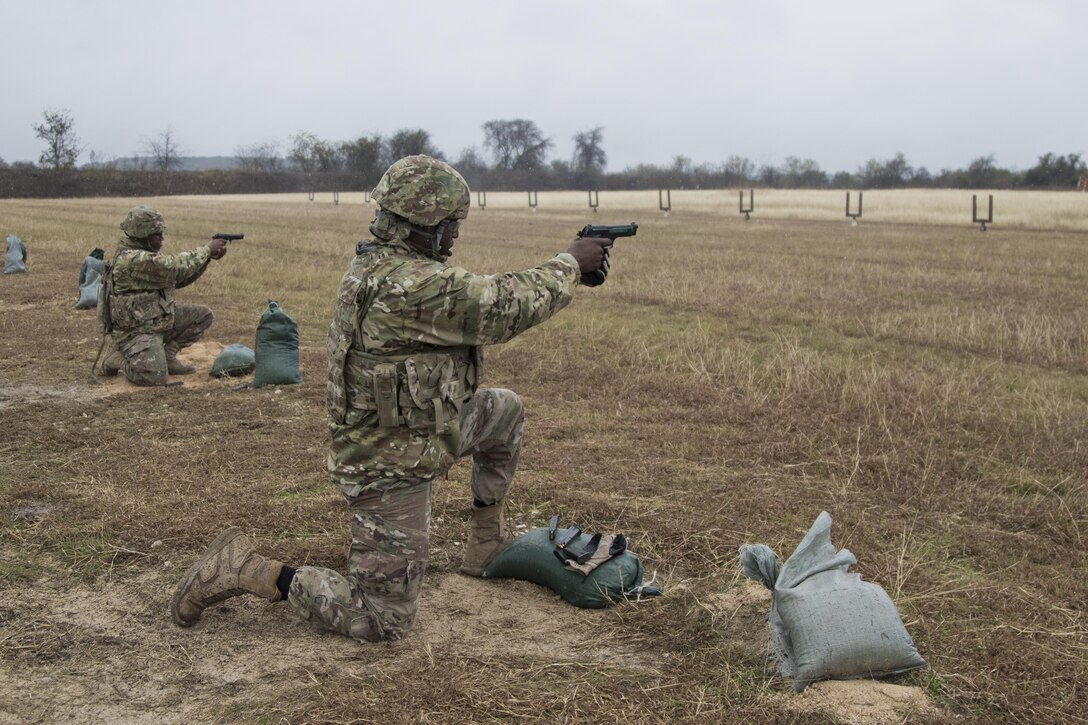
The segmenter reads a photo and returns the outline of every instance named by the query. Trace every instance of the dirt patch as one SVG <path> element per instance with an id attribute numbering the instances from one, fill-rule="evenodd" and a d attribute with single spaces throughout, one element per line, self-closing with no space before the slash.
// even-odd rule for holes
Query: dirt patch
<path id="1" fill-rule="evenodd" d="M 100 377 L 97 381 L 84 384 L 49 385 L 33 383 L 11 384 L 0 384 L 0 410 L 27 403 L 47 401 L 84 402 L 120 394 L 144 394 L 155 389 L 132 385 L 122 374 L 112 377 Z M 217 342 L 199 342 L 181 351 L 178 359 L 196 367 L 196 372 L 183 376 L 170 376 L 169 383 L 179 383 L 187 388 L 234 388 L 252 381 L 251 375 L 234 378 L 212 378 L 210 372 L 214 362 L 225 346 Z"/>
<path id="2" fill-rule="evenodd" d="M 755 582 L 747 580 L 741 580 L 734 586 L 723 591 L 714 593 L 704 602 L 704 606 L 717 617 L 733 618 L 743 611 L 749 611 L 755 609 L 760 609 L 766 614 L 769 610 L 771 602 L 771 592 Z"/>
<path id="3" fill-rule="evenodd" d="M 497 656 L 578 662 L 594 660 L 645 668 L 649 667 L 636 653 L 596 639 L 595 626 L 607 613 L 574 609 L 546 590 L 525 582 L 476 580 L 456 574 L 432 577 L 425 588 L 418 625 L 404 641 L 382 645 L 361 644 L 342 637 L 319 633 L 293 615 L 283 603 L 269 604 L 247 595 L 210 608 L 198 625 L 182 630 L 169 621 L 169 599 L 183 568 L 167 561 L 163 567 L 125 579 L 78 587 L 40 582 L 0 608 L 0 710 L 15 717 L 1 722 L 131 722 L 149 720 L 166 723 L 204 721 L 210 708 L 252 702 L 275 702 L 278 693 L 300 685 L 323 672 L 361 676 L 376 669 L 393 674 L 448 654 L 485 660 Z"/>
<path id="4" fill-rule="evenodd" d="M 74 384 L 64 385 L 10 384 L 0 386 L 0 410 L 26 403 L 55 400 L 68 401 L 87 401 L 99 398 L 110 393 L 105 386 L 83 385 Z"/>
<path id="5" fill-rule="evenodd" d="M 51 513 L 63 507 L 63 505 L 57 502 L 41 501 L 34 500 L 20 503 L 12 508 L 11 513 L 11 517 L 12 521 L 33 522 L 39 521 Z"/>
<path id="6" fill-rule="evenodd" d="M 887 725 L 911 721 L 928 720 L 940 720 L 941 713 L 920 688 L 869 680 L 852 680 L 848 681 L 826 681 L 813 684 L 799 695 L 783 695 L 778 698 L 780 704 L 787 710 L 800 713 L 820 713 L 828 715 L 843 723 L 854 725 Z"/>
<path id="7" fill-rule="evenodd" d="M 180 383 L 186 388 L 208 388 L 219 387 L 232 388 L 251 381 L 252 376 L 244 376 L 237 378 L 213 378 L 210 374 L 214 361 L 224 348 L 224 344 L 212 341 L 201 341 L 181 350 L 178 356 L 179 361 L 192 365 L 196 368 L 195 372 L 181 376 L 169 376 L 168 383 Z M 150 390 L 131 384 L 122 374 L 112 378 L 103 378 L 97 387 L 101 389 L 100 396 L 104 396 Z"/>

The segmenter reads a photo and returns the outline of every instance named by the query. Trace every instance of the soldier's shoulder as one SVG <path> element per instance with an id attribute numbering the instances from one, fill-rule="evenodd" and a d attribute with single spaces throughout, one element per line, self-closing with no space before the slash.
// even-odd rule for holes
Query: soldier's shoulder
<path id="1" fill-rule="evenodd" d="M 156 255 L 146 250 L 128 248 L 124 248 L 119 250 L 116 256 L 116 265 L 128 264 L 152 258 Z"/>

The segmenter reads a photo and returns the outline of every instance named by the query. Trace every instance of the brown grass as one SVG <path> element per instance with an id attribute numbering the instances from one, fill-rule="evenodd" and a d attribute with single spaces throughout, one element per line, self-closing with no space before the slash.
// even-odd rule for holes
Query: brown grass
<path id="1" fill-rule="evenodd" d="M 924 688 L 944 713 L 971 722 L 1083 722 L 1088 642 L 1085 620 L 1088 516 L 1088 244 L 1082 216 L 1029 212 L 1039 195 L 1015 195 L 997 208 L 1028 208 L 1018 231 L 998 223 L 983 235 L 967 221 L 880 223 L 876 192 L 860 226 L 809 212 L 811 195 L 766 197 L 767 212 L 746 223 L 729 204 L 686 207 L 675 191 L 668 219 L 656 210 L 656 195 L 613 208 L 604 192 L 599 214 L 542 195 L 539 211 L 502 205 L 495 195 L 465 223 L 454 261 L 481 273 L 528 267 L 561 250 L 584 222 L 640 222 L 637 238 L 618 241 L 608 284 L 584 291 L 555 320 L 489 353 L 489 384 L 515 388 L 529 403 L 526 444 L 512 497 L 514 522 L 536 527 L 555 511 L 587 528 L 623 531 L 668 593 L 661 601 L 532 626 L 542 639 L 571 626 L 579 642 L 551 655 L 482 649 L 478 639 L 436 645 L 421 634 L 399 648 L 334 645 L 273 608 L 274 616 L 241 604 L 191 632 L 172 629 L 163 608 L 174 580 L 218 529 L 236 523 L 254 534 L 264 552 L 297 563 L 342 567 L 347 530 L 342 502 L 324 480 L 323 344 L 336 284 L 370 217 L 360 201 L 176 198 L 150 200 L 167 214 L 169 250 L 193 246 L 213 231 L 244 231 L 247 237 L 182 296 L 216 309 L 211 341 L 249 343 L 266 299 L 275 298 L 301 323 L 304 384 L 236 393 L 227 384 L 80 396 L 97 345 L 92 313 L 72 310 L 80 258 L 94 246 L 109 247 L 129 200 L 2 201 L 0 220 L 30 248 L 30 274 L 0 278 L 0 413 L 0 672 L 27 671 L 42 700 L 29 702 L 10 689 L 0 693 L 0 706 L 29 721 L 65 715 L 65 686 L 104 708 L 110 696 L 90 674 L 66 676 L 60 690 L 42 685 L 98 652 L 172 673 L 125 712 L 223 722 L 466 722 L 506 717 L 565 722 L 821 722 L 848 716 L 825 709 L 802 709 L 764 669 L 766 601 L 738 597 L 736 549 L 741 543 L 764 542 L 786 557 L 821 509 L 835 516 L 834 540 L 857 554 L 863 575 L 889 590 L 930 669 L 904 681 Z M 470 500 L 466 465 L 436 487 L 432 564 L 424 610 L 441 613 L 447 577 L 457 568 Z M 131 593 L 142 636 L 96 631 L 55 603 L 65 591 Z M 229 686 L 201 665 L 260 645 L 263 637 L 280 649 L 281 669 Z M 449 628 L 483 626 L 470 608 L 450 611 Z M 61 397 L 25 394 L 33 386 L 67 392 Z M 137 688 L 120 674 L 98 678 Z"/>

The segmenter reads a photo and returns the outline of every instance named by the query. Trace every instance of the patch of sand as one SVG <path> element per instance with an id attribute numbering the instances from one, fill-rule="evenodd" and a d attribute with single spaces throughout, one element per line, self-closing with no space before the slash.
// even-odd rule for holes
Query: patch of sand
<path id="1" fill-rule="evenodd" d="M 0 384 L 0 410 L 24 403 L 57 400 L 81 402 L 121 394 L 143 394 L 156 389 L 132 385 L 122 374 L 109 378 L 100 376 L 97 381 L 84 384 L 73 383 L 57 385 L 29 384 Z M 213 378 L 210 374 L 213 363 L 225 346 L 217 342 L 198 342 L 180 352 L 179 360 L 195 366 L 197 371 L 183 376 L 170 376 L 168 383 L 181 383 L 183 387 L 200 389 L 216 387 L 231 389 L 252 381 L 252 376 Z"/>
<path id="2" fill-rule="evenodd" d="M 621 650 L 615 641 L 594 641 L 594 624 L 605 612 L 573 608 L 545 589 L 524 582 L 480 580 L 454 574 L 432 577 L 425 586 L 417 625 L 406 639 L 389 645 L 365 645 L 343 637 L 318 633 L 281 603 L 271 604 L 247 595 L 210 607 L 196 626 L 181 630 L 169 618 L 169 599 L 184 567 L 166 561 L 163 566 L 128 578 L 72 588 L 41 581 L 20 591 L 18 600 L 0 604 L 0 722 L 133 722 L 188 723 L 202 721 L 210 709 L 232 703 L 274 700 L 278 691 L 324 673 L 366 672 L 373 668 L 390 673 L 405 671 L 437 653 L 452 652 L 475 657 L 524 656 L 560 661 L 596 660 L 642 668 L 649 666 L 639 652 Z M 369 648 L 365 658 L 360 657 L 360 648 Z"/>
<path id="3" fill-rule="evenodd" d="M 775 697 L 779 705 L 790 711 L 805 713 L 820 713 L 828 715 L 843 723 L 851 725 L 885 725 L 915 721 L 941 721 L 942 713 L 922 689 L 873 680 L 847 680 L 843 681 L 826 681 L 814 683 L 799 694 L 784 694 Z"/>

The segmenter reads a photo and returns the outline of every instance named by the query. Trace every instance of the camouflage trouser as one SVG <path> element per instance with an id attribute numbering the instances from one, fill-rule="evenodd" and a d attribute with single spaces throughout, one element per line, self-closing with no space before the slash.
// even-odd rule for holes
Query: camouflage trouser
<path id="1" fill-rule="evenodd" d="M 213 322 L 213 312 L 205 305 L 181 304 L 176 306 L 173 328 L 161 334 L 139 332 L 125 333 L 113 332 L 117 347 L 124 359 L 121 367 L 127 379 L 134 384 L 141 386 L 160 386 L 166 384 L 168 375 L 165 345 L 172 345 L 180 349 L 191 345 L 200 339 Z"/>
<path id="2" fill-rule="evenodd" d="M 347 577 L 327 568 L 305 567 L 298 569 L 290 587 L 288 602 L 292 610 L 321 628 L 366 641 L 396 640 L 402 638 L 414 621 L 430 549 L 429 534 L 432 480 L 400 480 L 347 499 L 352 515 Z M 473 455 L 472 490 L 474 497 L 490 504 L 504 499 L 516 468 L 524 420 L 524 407 L 519 397 L 507 389 L 480 389 L 461 411 L 462 440 L 458 456 Z"/>

